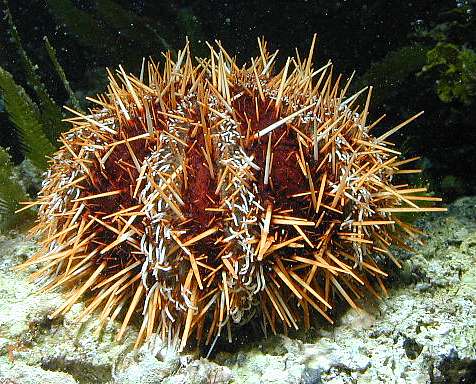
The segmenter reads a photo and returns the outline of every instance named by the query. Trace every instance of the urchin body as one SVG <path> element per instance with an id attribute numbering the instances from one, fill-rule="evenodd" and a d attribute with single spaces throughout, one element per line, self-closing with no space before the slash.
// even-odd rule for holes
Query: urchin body
<path id="1" fill-rule="evenodd" d="M 139 79 L 120 70 L 117 79 L 111 75 L 108 93 L 92 100 L 99 106 L 88 114 L 70 118 L 73 128 L 61 137 L 62 147 L 54 156 L 39 196 L 39 221 L 33 232 L 42 236 L 43 250 L 23 265 L 41 264 L 35 275 L 44 278 L 44 290 L 66 285 L 71 287 L 65 302 L 53 315 L 64 313 L 85 294 L 88 300 L 82 317 L 98 309 L 102 323 L 120 315 L 124 318 L 117 338 L 121 338 L 133 314 L 142 316 L 138 344 L 154 335 L 183 350 L 191 335 L 207 344 L 225 334 L 231 339 L 232 326 L 258 313 L 264 329 L 308 327 L 315 312 L 332 322 L 328 313 L 337 297 L 352 305 L 366 291 L 376 294 L 383 286 L 382 260 L 388 258 L 399 264 L 389 251 L 390 244 L 403 245 L 402 238 L 415 232 L 413 228 L 394 217 L 395 212 L 436 210 L 440 208 L 419 208 L 418 200 L 439 201 L 435 198 L 416 196 L 423 189 L 393 184 L 394 175 L 416 171 L 399 169 L 412 160 L 399 160 L 399 153 L 385 140 L 413 117 L 378 138 L 371 134 L 375 124 L 367 121 L 371 89 L 346 97 L 350 81 L 341 86 L 342 78 L 333 79 L 331 64 L 316 70 L 311 66 L 312 50 L 307 59 L 289 59 L 279 73 L 274 69 L 277 53 L 268 54 L 264 41 L 260 41 L 260 56 L 240 69 L 221 46 L 194 66 L 187 45 L 174 62 L 168 53 L 162 71 L 152 62 L 144 66 Z M 363 107 L 355 106 L 362 93 Z"/>

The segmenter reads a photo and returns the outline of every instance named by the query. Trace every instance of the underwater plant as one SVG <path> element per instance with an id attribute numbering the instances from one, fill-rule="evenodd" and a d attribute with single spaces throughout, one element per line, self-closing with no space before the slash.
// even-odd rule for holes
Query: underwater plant
<path id="1" fill-rule="evenodd" d="M 442 211 L 446 209 L 417 204 L 439 202 L 439 198 L 420 195 L 426 188 L 414 188 L 396 178 L 401 175 L 420 172 L 405 167 L 417 158 L 403 159 L 388 138 L 422 114 L 418 113 L 377 137 L 372 132 L 382 118 L 370 122 L 368 118 L 372 87 L 366 87 L 351 96 L 346 95 L 352 80 L 334 76 L 331 62 L 317 69 L 312 66 L 315 36 L 308 57 L 288 58 L 283 68 L 276 68 L 277 52 L 268 53 L 266 41 L 259 39 L 259 55 L 240 68 L 218 41 L 217 48 L 210 46 L 210 56 L 193 63 L 188 43 L 174 61 L 169 51 L 161 70 L 155 61 L 143 62 L 139 77 L 127 73 L 121 65 L 115 75 L 110 73 L 107 93 L 88 99 L 98 105 L 87 114 L 70 109 L 72 129 L 61 135 L 62 147 L 54 154 L 37 201 L 29 205 L 39 205 L 38 223 L 31 232 L 41 238 L 42 249 L 18 268 L 39 265 L 32 277 L 42 279 L 44 292 L 62 286 L 70 287 L 64 302 L 51 317 L 66 313 L 83 295 L 87 300 L 80 319 L 99 309 L 101 326 L 122 314 L 122 324 L 116 338 L 121 339 L 134 313 L 142 319 L 136 345 L 157 338 L 182 351 L 190 339 L 213 346 L 222 334 L 231 342 L 233 327 L 253 317 L 259 318 L 264 331 L 308 327 L 316 314 L 333 323 L 330 312 L 338 300 L 354 307 L 367 291 L 378 297 L 385 293 L 386 261 L 401 265 L 390 249 L 391 244 L 406 248 L 404 240 L 420 231 L 397 217 L 400 212 Z M 365 96 L 362 108 L 357 104 L 360 97 Z"/>
<path id="2" fill-rule="evenodd" d="M 30 210 L 22 211 L 23 212 L 15 215 L 15 210 L 19 208 L 19 202 L 28 200 L 28 196 L 25 192 L 22 186 L 9 154 L 6 149 L 0 147 L 0 232 L 13 226 L 28 222 L 33 218 L 33 214 Z"/>
<path id="3" fill-rule="evenodd" d="M 51 97 L 49 92 L 38 72 L 38 66 L 34 64 L 23 47 L 22 41 L 13 19 L 6 0 L 3 3 L 5 8 L 4 13 L 4 19 L 8 26 L 8 32 L 11 37 L 12 42 L 16 48 L 19 58 L 20 63 L 22 67 L 28 84 L 31 88 L 37 100 L 37 104 L 28 103 L 32 106 L 41 121 L 42 130 L 52 145 L 56 145 L 56 140 L 61 132 L 65 131 L 66 126 L 62 120 L 63 116 L 60 108 Z M 53 52 L 46 39 L 45 41 L 47 50 L 51 58 L 53 58 L 52 53 Z M 56 70 L 60 67 L 54 57 L 53 62 Z M 42 146 L 38 145 L 34 150 L 41 151 Z M 45 147 L 45 155 L 49 155 L 48 151 L 49 147 Z M 27 95 L 23 90 L 22 94 Z M 63 79 L 60 74 L 61 81 Z"/>
<path id="4" fill-rule="evenodd" d="M 436 84 L 436 91 L 441 101 L 446 102 L 450 102 L 457 100 L 469 106 L 473 102 L 476 95 L 476 54 L 472 49 L 464 47 L 459 47 L 450 43 L 438 43 L 435 47 L 427 52 L 427 63 L 422 69 L 422 73 L 432 71 L 436 71 L 439 75 Z"/>
<path id="5" fill-rule="evenodd" d="M 25 156 L 32 161 L 33 164 L 40 169 L 45 169 L 47 165 L 47 156 L 54 152 L 55 148 L 44 133 L 43 126 L 39 110 L 37 106 L 31 99 L 22 87 L 16 83 L 10 73 L 0 67 L 0 94 L 3 98 L 5 107 L 10 120 L 18 133 L 19 137 Z"/>

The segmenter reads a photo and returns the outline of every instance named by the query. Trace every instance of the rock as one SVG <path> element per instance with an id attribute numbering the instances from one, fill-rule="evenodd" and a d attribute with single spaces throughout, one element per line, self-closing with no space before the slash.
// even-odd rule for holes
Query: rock
<path id="1" fill-rule="evenodd" d="M 180 358 L 176 355 L 168 356 L 161 361 L 159 356 L 154 355 L 151 351 L 144 347 L 136 354 L 128 354 L 125 359 L 121 362 L 120 366 L 116 368 L 117 373 L 113 374 L 114 382 L 118 384 L 126 384 L 130 383 L 145 384 L 162 383 L 164 379 L 173 375 L 180 368 Z"/>
<path id="2" fill-rule="evenodd" d="M 5 384 L 76 384 L 77 382 L 71 375 L 61 372 L 55 372 L 44 370 L 40 367 L 36 367 L 21 363 L 10 364 L 5 361 L 3 357 L 0 357 L 0 383 Z"/>
<path id="3" fill-rule="evenodd" d="M 302 379 L 303 384 L 322 384 L 321 374 L 320 370 L 311 368 L 305 368 L 303 372 Z"/>

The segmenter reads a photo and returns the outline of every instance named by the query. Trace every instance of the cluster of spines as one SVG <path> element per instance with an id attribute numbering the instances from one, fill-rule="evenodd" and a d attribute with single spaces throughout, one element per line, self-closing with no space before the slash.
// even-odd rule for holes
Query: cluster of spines
<path id="1" fill-rule="evenodd" d="M 122 314 L 119 340 L 135 312 L 143 316 L 136 345 L 155 335 L 182 350 L 194 331 L 198 342 L 212 343 L 226 331 L 231 342 L 232 324 L 240 322 L 256 309 L 260 314 L 263 329 L 298 328 L 301 319 L 307 328 L 311 321 L 310 306 L 327 320 L 335 295 L 354 306 L 365 290 L 379 296 L 373 282 L 385 292 L 382 280 L 386 275 L 379 262 L 382 255 L 399 264 L 388 248 L 393 244 L 405 247 L 403 235 L 414 235 L 418 230 L 394 217 L 396 212 L 439 211 L 443 208 L 421 208 L 416 201 L 436 202 L 438 198 L 419 195 L 426 189 L 392 184 L 395 174 L 420 172 L 399 167 L 417 159 L 402 160 L 387 138 L 417 117 L 419 113 L 377 138 L 369 133 L 382 118 L 367 124 L 372 87 L 345 98 L 352 77 L 340 89 L 341 75 L 334 81 L 331 62 L 314 71 L 312 64 L 315 37 L 308 58 L 288 58 L 282 70 L 273 76 L 277 53 L 268 54 L 264 40 L 259 40 L 260 55 L 241 69 L 218 42 L 218 51 L 210 46 L 211 55 L 194 66 L 187 44 L 174 61 L 167 52 L 162 72 L 154 62 L 144 63 L 139 78 L 126 74 L 121 66 L 116 79 L 111 72 L 108 94 L 88 99 L 99 106 L 85 116 L 71 109 L 73 128 L 61 137 L 62 148 L 55 154 L 37 202 L 40 206 L 38 225 L 31 232 L 41 235 L 42 250 L 22 265 L 41 264 L 32 277 L 43 277 L 43 291 L 70 284 L 71 288 L 63 304 L 51 316 L 63 314 L 86 293 L 88 300 L 81 318 L 100 308 L 101 324 Z M 367 91 L 362 112 L 355 102 Z"/>

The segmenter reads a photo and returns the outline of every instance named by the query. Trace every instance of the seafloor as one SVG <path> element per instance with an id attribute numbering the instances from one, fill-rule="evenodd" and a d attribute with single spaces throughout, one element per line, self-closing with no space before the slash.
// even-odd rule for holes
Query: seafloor
<path id="1" fill-rule="evenodd" d="M 11 268 L 32 254 L 37 246 L 34 242 L 26 239 L 24 234 L 12 233 L 0 237 L 0 384 L 95 383 L 263 383 L 309 383 L 476 383 L 476 249 L 476 197 L 467 197 L 452 203 L 447 214 L 428 216 L 419 223 L 427 235 L 423 245 L 415 244 L 416 255 L 402 255 L 403 267 L 390 282 L 389 297 L 379 302 L 364 302 L 362 311 L 349 310 L 339 317 L 335 327 L 317 330 L 303 338 L 273 337 L 242 346 L 232 353 L 219 351 L 212 361 L 184 354 L 179 356 L 164 350 L 155 356 L 144 348 L 134 352 L 135 329 L 131 328 L 124 343 L 118 344 L 113 340 L 118 324 L 111 324 L 99 337 L 95 331 L 98 320 L 94 315 L 80 324 L 75 318 L 83 304 L 76 304 L 67 316 L 52 321 L 47 317 L 61 301 L 61 293 L 35 294 L 35 286 L 25 273 L 14 272 Z"/>

